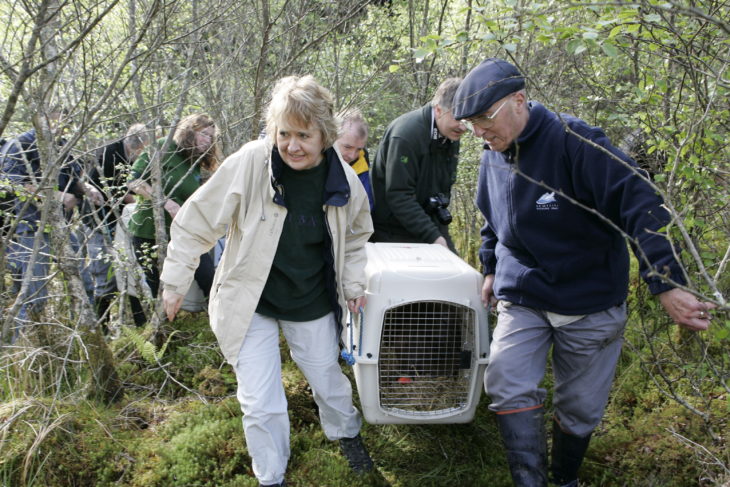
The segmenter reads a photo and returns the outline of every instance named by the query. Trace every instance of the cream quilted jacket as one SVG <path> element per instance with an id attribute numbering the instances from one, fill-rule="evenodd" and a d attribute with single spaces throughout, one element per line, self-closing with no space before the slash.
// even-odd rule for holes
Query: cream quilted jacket
<path id="1" fill-rule="evenodd" d="M 223 234 L 227 235 L 226 246 L 215 276 L 209 303 L 210 323 L 227 361 L 234 365 L 270 271 L 287 212 L 286 207 L 274 200 L 281 201 L 272 172 L 272 144 L 267 140 L 258 140 L 247 144 L 227 158 L 211 179 L 207 182 L 186 201 L 171 225 L 171 238 L 161 278 L 166 288 L 184 295 L 193 279 L 200 255 L 209 250 Z M 330 167 L 326 188 L 345 188 L 324 204 L 332 247 L 340 321 L 345 314 L 346 301 L 365 294 L 365 245 L 373 230 L 367 195 L 354 170 L 334 157 L 342 169 Z"/>

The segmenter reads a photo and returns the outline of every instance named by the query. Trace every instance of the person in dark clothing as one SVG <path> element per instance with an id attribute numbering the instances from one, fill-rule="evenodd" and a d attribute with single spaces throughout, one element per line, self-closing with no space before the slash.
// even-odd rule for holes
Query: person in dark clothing
<path id="1" fill-rule="evenodd" d="M 467 131 L 465 125 L 453 118 L 452 111 L 452 101 L 461 78 L 449 78 L 439 86 L 432 101 L 423 107 L 400 116 L 389 125 L 380 142 L 371 171 L 371 181 L 375 202 L 372 214 L 375 230 L 372 240 L 376 242 L 413 242 L 442 244 L 455 251 L 448 229 L 451 217 L 448 207 L 451 196 L 451 188 L 456 179 L 460 137 Z"/>
<path id="2" fill-rule="evenodd" d="M 109 309 L 118 291 L 115 277 L 112 271 L 111 247 L 116 229 L 117 218 L 123 205 L 134 202 L 134 198 L 127 190 L 126 179 L 129 173 L 131 165 L 150 143 L 152 139 L 151 131 L 143 124 L 132 124 L 124 137 L 99 149 L 95 162 L 88 172 L 90 182 L 104 195 L 104 204 L 100 206 L 87 205 L 84 220 L 90 234 L 87 240 L 87 251 L 90 262 L 90 270 L 94 286 L 94 299 L 97 315 L 105 326 L 104 331 L 110 318 Z M 129 300 L 135 325 L 142 326 L 146 321 L 142 306 L 137 297 L 129 295 Z"/>
<path id="3" fill-rule="evenodd" d="M 50 182 L 44 171 L 38 146 L 36 131 L 32 129 L 8 141 L 3 149 L 2 169 L 3 177 L 15 194 L 13 218 L 10 225 L 15 227 L 7 249 L 7 264 L 13 280 L 12 290 L 22 302 L 15 320 L 16 325 L 10 340 L 14 342 L 21 327 L 30 321 L 38 321 L 38 314 L 44 307 L 48 293 L 47 286 L 51 257 L 49 230 L 39 225 L 41 218 L 41 208 L 38 203 L 42 197 L 42 188 L 54 184 L 54 196 L 62 202 L 64 212 L 68 218 L 74 208 L 85 196 L 98 203 L 102 201 L 99 191 L 81 180 L 82 170 L 78 162 L 70 156 L 63 161 L 56 181 Z M 57 132 L 65 113 L 62 109 L 53 110 L 48 115 L 48 124 L 59 148 L 66 143 Z M 74 252 L 80 247 L 75 234 L 70 232 L 71 245 Z M 81 269 L 87 293 L 92 294 L 86 272 Z"/>
<path id="4" fill-rule="evenodd" d="M 0 172 L 0 235 L 4 242 L 11 234 L 11 227 L 13 220 L 14 207 L 15 199 L 12 185 L 5 175 Z M 14 138 L 8 139 L 0 138 L 0 171 L 7 154 L 14 149 L 16 142 Z"/>
<path id="5" fill-rule="evenodd" d="M 624 234 L 628 236 L 639 262 L 642 276 L 676 323 L 693 330 L 708 329 L 712 304 L 698 301 L 693 295 L 677 287 L 686 284 L 670 240 L 659 230 L 671 220 L 660 199 L 635 163 L 612 145 L 602 130 L 570 115 L 554 113 L 526 97 L 524 76 L 511 63 L 491 57 L 472 70 L 460 85 L 454 100 L 454 117 L 466 121 L 476 136 L 485 140 L 476 201 L 486 220 L 479 255 L 485 276 L 482 297 L 485 304 L 498 300 L 498 318 L 490 350 L 490 362 L 485 377 L 485 388 L 492 401 L 490 409 L 496 413 L 513 480 L 517 486 L 547 486 L 548 474 L 543 414 L 546 391 L 539 387 L 551 345 L 554 380 L 554 415 L 550 481 L 562 486 L 577 486 L 578 471 L 593 432 L 603 414 L 622 344 L 626 318 L 629 260 Z"/>
<path id="6" fill-rule="evenodd" d="M 358 176 L 364 187 L 370 203 L 370 209 L 372 210 L 374 202 L 370 180 L 369 170 L 370 168 L 369 157 L 367 149 L 368 133 L 368 125 L 359 109 L 355 108 L 351 108 L 337 116 L 340 127 L 337 140 L 335 141 L 334 146 L 342 160 L 352 167 Z"/>

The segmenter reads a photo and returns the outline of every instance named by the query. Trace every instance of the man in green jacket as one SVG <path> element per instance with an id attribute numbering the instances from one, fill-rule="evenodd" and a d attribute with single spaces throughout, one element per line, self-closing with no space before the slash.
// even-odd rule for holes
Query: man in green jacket
<path id="1" fill-rule="evenodd" d="M 400 116 L 389 125 L 380 143 L 371 172 L 371 179 L 375 202 L 372 216 L 375 229 L 372 240 L 376 242 L 404 242 L 437 243 L 456 251 L 447 229 L 452 217 L 448 208 L 451 195 L 451 187 L 455 181 L 459 149 L 459 139 L 467 130 L 464 124 L 454 119 L 451 109 L 454 95 L 462 78 L 448 78 L 438 87 L 432 101 L 423 107 Z"/>

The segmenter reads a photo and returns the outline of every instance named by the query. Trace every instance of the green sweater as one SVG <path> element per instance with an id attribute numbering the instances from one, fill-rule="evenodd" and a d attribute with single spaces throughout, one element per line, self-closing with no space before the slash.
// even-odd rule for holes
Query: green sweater
<path id="1" fill-rule="evenodd" d="M 280 180 L 287 209 L 287 214 L 270 273 L 257 307 L 256 312 L 266 316 L 289 321 L 310 321 L 320 318 L 332 311 L 326 288 L 325 263 L 324 255 L 327 232 L 323 203 L 325 183 L 328 171 L 328 163 L 326 159 L 314 168 L 298 171 L 284 166 Z"/>
<path id="2" fill-rule="evenodd" d="M 435 215 L 428 215 L 425 209 L 430 197 L 440 192 L 450 198 L 452 186 L 456 179 L 459 141 L 442 143 L 431 138 L 432 116 L 432 106 L 428 105 L 400 116 L 389 125 L 379 145 L 371 171 L 371 180 L 375 202 L 372 214 L 375 230 L 391 233 L 395 241 L 433 243 L 440 235 L 449 240 L 448 227 L 439 223 Z"/>
<path id="3" fill-rule="evenodd" d="M 162 156 L 161 168 L 163 191 L 163 196 L 172 200 L 181 205 L 199 188 L 201 183 L 200 170 L 197 164 L 193 165 L 189 159 L 185 159 L 173 141 Z M 133 213 L 129 225 L 129 231 L 134 236 L 154 240 L 155 236 L 154 215 L 153 217 L 152 201 L 138 196 L 136 208 Z M 129 181 L 141 179 L 151 184 L 150 161 L 151 151 L 145 151 L 134 162 L 130 176 Z M 163 210 L 165 214 L 166 229 L 169 235 L 170 224 L 172 220 L 168 212 Z M 156 150 L 161 150 L 165 139 L 159 139 L 156 144 Z"/>

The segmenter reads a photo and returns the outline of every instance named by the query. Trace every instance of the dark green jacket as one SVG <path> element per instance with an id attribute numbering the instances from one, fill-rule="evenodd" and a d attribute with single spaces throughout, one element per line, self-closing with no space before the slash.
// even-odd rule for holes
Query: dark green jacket
<path id="1" fill-rule="evenodd" d="M 173 141 L 162 156 L 161 167 L 163 190 L 163 197 L 172 199 L 181 206 L 200 187 L 201 181 L 200 168 L 180 152 Z M 152 204 L 150 200 L 138 196 L 137 204 L 129 224 L 129 230 L 132 236 L 149 239 L 155 239 L 155 230 Z M 141 154 L 134 162 L 129 180 L 142 179 L 150 183 L 150 158 L 153 148 Z M 163 210 L 168 234 L 172 220 L 168 212 Z M 165 139 L 159 139 L 156 144 L 156 150 L 161 150 Z"/>
<path id="2" fill-rule="evenodd" d="M 459 141 L 442 143 L 431 139 L 432 108 L 429 104 L 421 108 L 401 115 L 389 125 L 379 145 L 371 172 L 371 179 L 375 202 L 372 214 L 376 240 L 432 243 L 441 235 L 452 245 L 447 226 L 439 223 L 435 215 L 427 214 L 426 209 L 429 198 L 440 192 L 450 199 L 452 186 L 455 181 L 459 149 Z"/>

